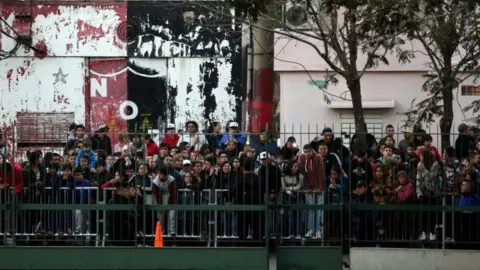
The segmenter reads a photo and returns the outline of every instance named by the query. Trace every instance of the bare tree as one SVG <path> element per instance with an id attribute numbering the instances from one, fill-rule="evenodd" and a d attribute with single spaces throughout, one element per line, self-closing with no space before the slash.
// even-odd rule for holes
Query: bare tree
<path id="1" fill-rule="evenodd" d="M 479 58 L 480 54 L 480 32 L 478 27 L 480 22 L 478 12 L 475 12 L 477 5 L 476 1 L 458 0 L 416 0 L 419 12 L 410 13 L 409 24 L 411 28 L 409 38 L 416 40 L 423 45 L 424 53 L 430 58 L 428 65 L 433 71 L 424 77 L 426 78 L 421 91 L 428 92 L 427 97 L 421 101 L 413 100 L 411 110 L 405 113 L 407 117 L 407 126 L 422 122 L 430 123 L 435 121 L 437 117 L 441 117 L 440 124 L 442 147 L 450 146 L 449 136 L 454 115 L 453 110 L 453 91 L 466 79 L 477 74 L 480 70 Z M 476 102 L 464 109 L 480 111 L 480 103 Z M 415 53 L 410 50 L 410 54 Z"/>
<path id="2" fill-rule="evenodd" d="M 334 74 L 328 77 L 327 83 L 337 83 L 335 76 L 340 76 L 345 79 L 350 93 L 354 114 L 358 145 L 364 147 L 366 143 L 366 127 L 363 110 L 361 88 L 361 78 L 367 70 L 375 68 L 381 64 L 388 65 L 387 55 L 396 52 L 400 61 L 405 62 L 414 56 L 411 52 L 396 50 L 398 46 L 404 44 L 401 34 L 408 29 L 406 11 L 409 7 L 407 1 L 389 0 L 296 0 L 272 0 L 268 1 L 254 0 L 232 0 L 226 2 L 237 10 L 237 14 L 242 13 L 237 18 L 255 27 L 278 34 L 309 45 L 328 65 Z M 300 29 L 278 18 L 278 7 L 290 2 L 295 2 L 299 7 L 286 13 L 301 24 L 308 23 L 308 30 Z M 274 21 L 275 28 L 266 26 L 255 21 L 259 16 Z M 359 66 L 362 55 L 366 56 L 366 61 Z M 214 11 L 219 11 L 213 7 L 209 7 Z M 321 88 L 325 86 L 317 86 Z"/>

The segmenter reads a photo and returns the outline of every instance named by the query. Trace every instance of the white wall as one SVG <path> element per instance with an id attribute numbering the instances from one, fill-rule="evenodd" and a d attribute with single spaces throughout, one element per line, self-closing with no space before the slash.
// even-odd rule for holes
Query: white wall
<path id="1" fill-rule="evenodd" d="M 281 133 L 319 133 L 324 126 L 328 126 L 339 132 L 341 113 L 351 113 L 353 110 L 330 109 L 324 100 L 322 91 L 315 86 L 308 84 L 311 75 L 314 80 L 323 80 L 326 72 L 309 72 L 310 76 L 305 72 L 280 72 L 280 83 L 281 95 L 280 99 L 281 121 Z M 364 114 L 370 114 L 381 115 L 384 125 L 391 124 L 395 126 L 402 126 L 405 116 L 398 114 L 410 110 L 412 99 L 417 97 L 421 100 L 426 94 L 420 91 L 424 81 L 424 71 L 416 72 L 382 72 L 372 71 L 364 74 L 361 81 L 363 101 L 388 100 L 395 99 L 395 109 L 370 110 L 365 108 Z M 472 117 L 471 112 L 463 114 L 462 109 L 477 97 L 472 96 L 461 96 L 454 92 L 454 123 L 460 123 L 464 120 Z M 337 85 L 330 85 L 326 91 L 337 96 L 347 93 L 345 97 L 349 98 L 348 91 L 345 81 L 341 76 L 336 76 L 339 81 Z M 431 127 L 432 134 L 439 132 L 436 125 Z M 305 140 L 312 139 L 312 134 L 309 139 L 307 135 L 300 136 Z M 472 78 L 464 84 L 472 84 Z M 331 97 L 331 100 L 340 100 L 339 98 Z"/>
<path id="2" fill-rule="evenodd" d="M 0 87 L 1 104 L 0 108 L 1 124 L 9 126 L 15 121 L 17 112 L 74 112 L 76 123 L 85 123 L 85 98 L 83 93 L 86 73 L 85 67 L 84 58 L 73 57 L 67 58 L 46 58 L 42 60 L 37 58 L 27 57 L 13 57 L 0 62 L 0 79 L 3 83 Z M 58 74 L 61 69 L 63 77 Z"/>
<path id="3" fill-rule="evenodd" d="M 312 71 L 324 71 L 331 68 L 326 63 L 311 46 L 304 43 L 282 35 L 276 34 L 275 37 L 275 55 L 277 59 L 274 62 L 274 69 L 277 71 L 302 71 L 306 69 Z M 377 71 L 426 71 L 431 70 L 427 65 L 427 63 L 431 62 L 428 56 L 424 53 L 425 51 L 420 43 L 415 41 L 407 41 L 403 48 L 405 50 L 413 50 L 417 52 L 414 59 L 413 58 L 409 64 L 403 64 L 399 63 L 395 51 L 386 55 L 390 65 L 381 65 L 374 70 Z M 359 55 L 356 66 L 363 67 L 367 59 L 367 56 L 359 51 Z M 305 38 L 302 36 L 301 38 L 318 46 L 321 51 L 323 46 L 321 41 L 309 38 Z M 301 63 L 304 67 L 301 66 L 294 63 Z M 285 62 L 280 60 L 285 60 L 291 62 Z"/>
<path id="4" fill-rule="evenodd" d="M 398 249 L 392 248 L 388 249 L 378 248 L 352 248 L 350 252 L 350 270 L 412 270 L 416 269 L 420 270 L 454 270 L 458 269 L 465 270 L 476 270 L 480 269 L 480 251 L 474 251 L 439 250 L 429 249 Z"/>

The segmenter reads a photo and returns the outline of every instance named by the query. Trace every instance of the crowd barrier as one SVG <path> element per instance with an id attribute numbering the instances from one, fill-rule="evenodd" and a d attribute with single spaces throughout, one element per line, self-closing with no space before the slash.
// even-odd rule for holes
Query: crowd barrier
<path id="1" fill-rule="evenodd" d="M 215 247 L 222 241 L 254 240 L 255 226 L 265 226 L 265 219 L 269 218 L 268 237 L 280 241 L 297 241 L 314 240 L 326 245 L 339 245 L 345 240 L 356 242 L 363 241 L 366 246 L 396 242 L 412 244 L 417 241 L 417 234 L 423 227 L 422 220 L 426 214 L 421 211 L 401 210 L 402 206 L 398 204 L 400 210 L 374 211 L 352 209 L 353 203 L 323 205 L 323 207 L 311 207 L 310 197 L 318 197 L 319 193 L 293 192 L 283 192 L 276 198 L 270 200 L 267 215 L 263 212 L 228 210 L 229 205 L 235 205 L 224 196 L 229 190 L 223 189 L 194 191 L 186 189 L 178 190 L 176 206 L 189 205 L 188 210 L 171 210 L 159 211 L 150 206 L 156 205 L 151 189 L 144 188 L 144 204 L 136 206 L 134 213 L 140 213 L 141 218 L 135 219 L 133 224 L 126 224 L 137 232 L 138 243 L 147 244 L 153 242 L 156 221 L 161 219 L 164 239 L 175 242 L 200 240 L 208 246 Z M 96 187 L 58 188 L 46 187 L 43 192 L 24 190 L 22 194 L 15 196 L 3 189 L 0 193 L 1 202 L 8 207 L 0 208 L 0 236 L 5 242 L 14 241 L 27 244 L 39 238 L 59 239 L 63 237 L 74 239 L 76 244 L 104 247 L 118 236 L 109 234 L 113 227 L 124 225 L 112 223 L 111 213 L 121 210 L 97 210 L 108 204 L 114 190 L 113 188 L 100 189 Z M 455 243 L 455 237 L 465 228 L 459 220 L 465 221 L 464 215 L 472 212 L 452 211 L 452 208 L 442 211 L 433 211 L 436 238 L 429 240 L 440 248 Z M 443 197 L 442 206 L 446 207 L 456 207 L 457 201 L 455 194 L 448 194 Z M 193 210 L 197 206 L 212 205 L 225 205 L 224 210 Z M 464 240 L 470 238 L 470 243 L 476 243 L 475 232 L 465 232 L 471 236 L 460 236 Z M 248 222 L 244 215 L 250 215 L 250 222 L 255 216 L 259 223 Z M 39 206 L 22 210 L 22 204 L 37 205 Z M 471 223 L 476 224 L 478 215 L 472 215 Z M 238 239 L 242 229 L 245 233 L 246 239 Z M 321 234 L 315 234 L 315 228 L 320 228 Z M 313 204 L 322 205 L 324 201 L 318 201 Z M 256 241 L 266 241 L 262 238 Z"/>

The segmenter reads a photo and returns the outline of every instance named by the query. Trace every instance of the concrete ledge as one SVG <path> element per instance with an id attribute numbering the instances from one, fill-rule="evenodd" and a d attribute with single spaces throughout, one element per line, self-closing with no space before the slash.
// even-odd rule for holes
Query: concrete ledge
<path id="1" fill-rule="evenodd" d="M 313 246 L 297 247 L 281 246 L 277 248 L 277 270 L 321 270 L 325 269 L 332 270 L 343 270 L 343 260 L 342 247 L 327 247 Z"/>
<path id="2" fill-rule="evenodd" d="M 417 269 L 428 270 L 452 270 L 456 269 L 467 270 L 476 270 L 480 269 L 480 251 L 460 250 L 445 250 L 423 249 L 406 249 L 384 248 L 351 248 L 350 257 L 350 270 L 413 270 Z"/>
<path id="3" fill-rule="evenodd" d="M 163 248 L 159 249 L 151 248 L 83 248 L 68 247 L 58 248 L 49 247 L 29 248 L 18 247 L 14 248 L 0 248 L 0 269 L 18 270 L 23 269 L 49 269 L 53 270 L 86 269 L 96 269 L 100 270 L 123 269 L 136 270 L 140 269 L 151 270 L 221 270 L 268 270 L 268 251 L 264 248 Z"/>

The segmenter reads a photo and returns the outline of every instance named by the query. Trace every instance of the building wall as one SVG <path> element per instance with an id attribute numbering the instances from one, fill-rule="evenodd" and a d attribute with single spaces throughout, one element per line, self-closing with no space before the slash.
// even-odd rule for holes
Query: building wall
<path id="1" fill-rule="evenodd" d="M 274 62 L 274 69 L 277 71 L 302 71 L 306 70 L 315 71 L 319 71 L 332 70 L 311 46 L 299 41 L 277 34 L 275 36 L 275 54 L 277 58 Z M 426 71 L 431 70 L 428 65 L 430 61 L 428 56 L 426 55 L 422 45 L 418 42 L 414 41 L 406 41 L 406 44 L 402 46 L 404 50 L 411 50 L 416 51 L 415 58 L 406 64 L 399 63 L 395 52 L 386 55 L 389 65 L 381 65 L 374 70 L 379 71 Z M 362 67 L 365 65 L 367 58 L 366 54 L 359 52 L 357 63 L 357 65 Z M 319 48 L 322 52 L 322 45 L 320 41 L 309 38 L 304 39 L 314 44 L 319 44 Z M 453 58 L 458 62 L 458 57 Z"/>
<path id="2" fill-rule="evenodd" d="M 301 136 L 304 140 L 313 139 L 313 135 L 320 133 L 324 126 L 329 126 L 337 132 L 342 131 L 341 120 L 353 112 L 349 109 L 331 109 L 324 99 L 323 92 L 316 86 L 309 83 L 312 79 L 317 80 L 323 80 L 326 72 L 310 72 L 310 76 L 305 72 L 280 72 L 280 86 L 281 90 L 280 103 L 280 128 L 282 132 L 287 133 L 308 133 Z M 406 118 L 398 113 L 408 111 L 411 106 L 412 99 L 416 97 L 420 99 L 426 95 L 420 90 L 424 80 L 422 76 L 427 72 L 374 72 L 366 72 L 362 79 L 362 101 L 395 100 L 395 107 L 391 109 L 364 109 L 365 116 L 380 118 L 383 125 L 392 124 L 399 127 Z M 454 123 L 460 123 L 464 120 L 472 117 L 471 113 L 462 113 L 462 108 L 469 104 L 475 97 L 471 96 L 461 96 L 456 90 L 454 104 Z M 344 80 L 338 75 L 338 84 L 328 86 L 326 92 L 349 99 L 348 89 Z M 436 125 L 431 125 L 431 133 L 439 133 Z M 473 79 L 466 79 L 465 84 L 473 84 Z M 339 101 L 339 98 L 331 97 L 331 101 Z"/>
<path id="3" fill-rule="evenodd" d="M 310 45 L 276 34 L 274 70 L 280 75 L 280 110 L 280 131 L 287 133 L 294 131 L 304 133 L 308 129 L 313 133 L 320 133 L 324 126 L 334 127 L 337 132 L 346 131 L 342 119 L 349 118 L 353 128 L 353 109 L 331 109 L 325 101 L 323 93 L 312 81 L 324 81 L 328 71 L 331 75 L 331 69 L 327 64 Z M 362 94 L 362 101 L 396 100 L 394 108 L 382 109 L 365 109 L 365 116 L 373 120 L 370 129 L 377 131 L 382 130 L 385 125 L 392 124 L 399 127 L 403 125 L 406 117 L 400 114 L 410 110 L 413 98 L 420 100 L 425 97 L 426 93 L 421 91 L 427 72 L 431 70 L 428 65 L 430 61 L 428 56 L 424 54 L 421 44 L 413 41 L 405 45 L 405 49 L 417 50 L 416 57 L 406 64 L 399 63 L 395 53 L 387 54 L 389 65 L 382 65 L 365 73 L 361 80 Z M 473 96 L 462 96 L 457 89 L 454 94 L 454 127 L 473 116 L 471 112 L 467 113 L 463 112 L 463 108 L 472 102 L 477 97 Z M 327 92 L 348 100 L 350 96 L 345 80 L 340 76 L 335 76 L 339 81 L 337 85 L 328 84 Z M 364 65 L 367 58 L 366 55 L 360 55 L 357 63 L 360 67 Z M 432 133 L 439 133 L 438 124 L 428 126 Z M 472 78 L 468 78 L 461 84 L 470 85 L 476 85 Z M 342 101 L 341 98 L 329 95 L 330 101 Z M 319 41 L 307 39 L 318 45 Z M 306 140 L 308 135 L 300 136 Z"/>
<path id="4" fill-rule="evenodd" d="M 241 76 L 241 27 L 229 18 L 211 15 L 207 9 L 169 1 L 120 3 L 113 1 L 89 1 L 74 3 L 34 5 L 32 9 L 33 22 L 31 26 L 33 45 L 46 44 L 48 56 L 43 59 L 36 58 L 34 51 L 20 47 L 12 57 L 0 61 L 0 75 L 6 83 L 0 86 L 2 125 L 11 125 L 16 119 L 16 112 L 75 112 L 75 121 L 95 129 L 102 124 L 108 124 L 114 131 L 160 128 L 167 122 L 175 122 L 179 127 L 188 120 L 195 120 L 204 128 L 209 119 L 216 119 L 241 121 L 241 103 L 243 98 Z M 0 15 L 18 30 L 18 23 L 14 16 L 30 11 L 30 6 L 24 3 L 0 3 Z M 0 35 L 0 46 L 5 52 L 15 48 L 15 41 L 5 35 Z M 15 35 L 6 25 L 0 25 L 8 34 Z M 192 20 L 185 22 L 185 15 L 193 16 Z M 204 2 L 209 4 L 214 6 L 214 2 Z"/>

